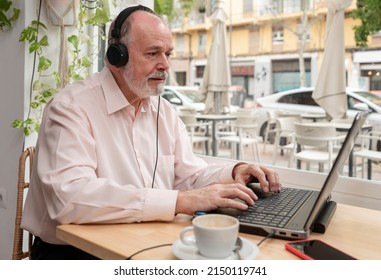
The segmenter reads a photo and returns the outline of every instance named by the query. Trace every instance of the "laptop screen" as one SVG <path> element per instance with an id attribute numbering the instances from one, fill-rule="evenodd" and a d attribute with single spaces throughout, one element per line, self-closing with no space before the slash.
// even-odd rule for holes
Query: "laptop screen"
<path id="1" fill-rule="evenodd" d="M 323 187 L 307 220 L 306 224 L 304 228 L 308 230 L 310 229 L 313 223 L 320 213 L 323 207 L 330 197 L 332 191 L 338 179 L 340 173 L 343 167 L 345 162 L 354 146 L 357 137 L 366 119 L 369 112 L 361 112 L 356 115 L 354 119 L 351 127 L 348 132 L 343 144 L 325 181 Z"/>

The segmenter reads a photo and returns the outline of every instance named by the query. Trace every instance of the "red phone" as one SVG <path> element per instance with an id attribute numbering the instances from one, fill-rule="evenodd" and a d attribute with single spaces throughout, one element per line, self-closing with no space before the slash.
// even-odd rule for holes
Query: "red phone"
<path id="1" fill-rule="evenodd" d="M 324 242 L 323 241 L 314 239 L 315 240 L 306 240 L 292 241 L 285 243 L 285 248 L 302 259 L 309 260 L 357 260 L 348 254 L 343 252 Z"/>

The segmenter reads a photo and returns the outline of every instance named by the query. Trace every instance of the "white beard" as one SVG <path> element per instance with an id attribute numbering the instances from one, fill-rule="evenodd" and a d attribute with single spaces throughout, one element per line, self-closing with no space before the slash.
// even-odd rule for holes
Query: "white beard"
<path id="1" fill-rule="evenodd" d="M 160 95 L 163 91 L 164 90 L 165 82 L 168 76 L 168 72 L 157 72 L 147 77 L 146 79 L 139 82 L 136 80 L 131 67 L 130 67 L 128 63 L 123 74 L 123 75 L 128 86 L 132 92 L 136 95 L 141 98 L 147 98 L 147 97 Z M 165 78 L 164 82 L 160 84 L 154 89 L 150 88 L 148 84 L 149 77 L 150 78 L 155 78 L 153 77 L 158 77 L 162 78 L 165 77 Z"/>

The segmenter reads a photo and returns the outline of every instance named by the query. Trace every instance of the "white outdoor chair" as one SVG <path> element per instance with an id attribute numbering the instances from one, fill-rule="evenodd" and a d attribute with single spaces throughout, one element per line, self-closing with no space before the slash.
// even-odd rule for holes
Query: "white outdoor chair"
<path id="1" fill-rule="evenodd" d="M 296 117 L 280 117 L 275 119 L 274 117 L 272 130 L 275 134 L 272 165 L 275 165 L 278 154 L 278 151 L 282 156 L 286 152 L 289 157 L 288 163 L 288 167 L 292 167 L 291 166 L 293 159 L 294 141 L 295 123 L 299 121 L 300 119 Z"/>
<path id="2" fill-rule="evenodd" d="M 232 129 L 235 133 L 235 135 L 220 136 L 218 139 L 221 143 L 221 141 L 227 142 L 231 144 L 231 157 L 234 158 L 239 159 L 243 158 L 244 152 L 243 148 L 246 146 L 251 146 L 253 153 L 253 159 L 260 163 L 260 155 L 259 150 L 258 143 L 262 142 L 262 138 L 257 135 L 257 124 L 256 122 L 257 118 L 255 114 L 245 115 L 241 115 L 239 114 L 236 121 L 231 124 Z"/>
<path id="3" fill-rule="evenodd" d="M 272 144 L 274 141 L 276 133 L 276 124 L 277 112 L 272 110 L 267 110 L 267 120 L 265 132 L 263 142 L 263 151 L 265 154 L 267 144 Z"/>
<path id="4" fill-rule="evenodd" d="M 338 135 L 334 126 L 319 126 L 318 123 L 295 123 L 295 139 L 293 161 L 297 160 L 306 163 L 306 169 L 310 170 L 311 163 L 317 163 L 319 166 L 319 172 L 324 172 L 324 164 L 327 164 L 328 171 L 330 169 L 337 154 L 334 148 L 340 140 L 344 140 L 345 135 Z"/>
<path id="5" fill-rule="evenodd" d="M 180 117 L 187 129 L 190 140 L 191 144 L 192 142 L 192 147 L 195 148 L 195 144 L 200 143 L 204 144 L 203 145 L 203 154 L 208 154 L 210 143 L 211 138 L 210 138 L 209 134 L 211 127 L 211 122 L 205 122 L 197 121 L 197 120 L 194 114 L 181 114 Z"/>
<path id="6" fill-rule="evenodd" d="M 380 162 L 381 160 L 381 152 L 376 150 L 374 150 L 370 147 L 372 143 L 376 143 L 381 140 L 381 133 L 379 132 L 374 132 L 372 131 L 366 134 L 361 134 L 358 136 L 358 140 L 360 140 L 360 149 L 353 152 L 354 160 L 354 176 L 357 177 L 357 168 L 356 159 L 359 158 L 361 159 L 361 175 L 363 179 L 364 177 L 364 172 L 366 164 L 372 164 L 373 161 L 377 161 Z"/>
<path id="7" fill-rule="evenodd" d="M 236 120 L 231 120 L 233 121 L 229 121 L 222 123 L 218 123 L 216 129 L 217 129 L 216 134 L 217 138 L 220 138 L 226 136 L 236 136 L 237 132 L 234 130 L 235 126 Z M 257 115 L 255 109 L 251 108 L 240 108 L 236 111 L 231 113 L 230 115 L 239 117 L 240 116 L 244 116 L 242 117 L 249 116 L 253 116 Z M 221 140 L 220 143 L 224 143 Z"/>

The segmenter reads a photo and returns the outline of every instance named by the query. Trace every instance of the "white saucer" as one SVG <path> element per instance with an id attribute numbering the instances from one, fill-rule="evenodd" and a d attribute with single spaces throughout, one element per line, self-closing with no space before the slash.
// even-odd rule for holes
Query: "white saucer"
<path id="1" fill-rule="evenodd" d="M 198 250 L 195 246 L 185 245 L 179 238 L 172 246 L 172 251 L 177 258 L 184 260 L 207 260 L 211 258 L 209 258 L 199 254 Z M 243 243 L 240 252 L 242 260 L 251 260 L 256 258 L 259 253 L 259 248 L 254 244 L 250 241 L 241 237 Z M 237 254 L 233 253 L 229 256 L 222 259 L 226 260 L 237 260 L 238 258 Z"/>

